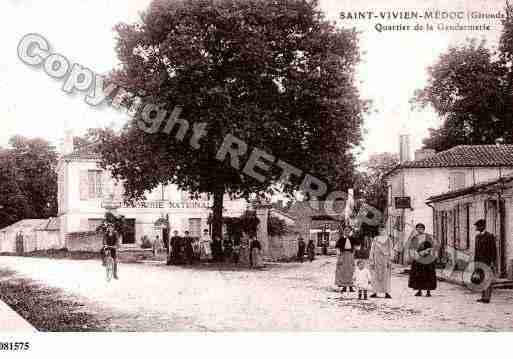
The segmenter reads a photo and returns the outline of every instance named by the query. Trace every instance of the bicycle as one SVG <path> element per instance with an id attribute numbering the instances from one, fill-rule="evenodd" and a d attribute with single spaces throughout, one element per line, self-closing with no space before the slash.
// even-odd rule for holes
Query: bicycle
<path id="1" fill-rule="evenodd" d="M 113 246 L 105 246 L 103 247 L 104 253 L 104 258 L 103 265 L 105 266 L 106 272 L 106 278 L 107 282 L 110 282 L 113 277 L 114 273 L 114 260 L 112 257 L 110 249 L 115 249 L 115 247 Z"/>

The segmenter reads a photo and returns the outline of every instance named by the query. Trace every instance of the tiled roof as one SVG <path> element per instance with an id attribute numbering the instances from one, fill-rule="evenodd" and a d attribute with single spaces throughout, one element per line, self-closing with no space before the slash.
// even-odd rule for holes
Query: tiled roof
<path id="1" fill-rule="evenodd" d="M 428 203 L 439 202 L 448 199 L 455 198 L 461 196 L 478 192 L 484 190 L 489 189 L 493 189 L 493 187 L 500 184 L 504 184 L 509 183 L 513 181 L 513 176 L 507 176 L 498 178 L 478 183 L 474 185 L 436 195 L 430 197 L 425 201 Z"/>
<path id="2" fill-rule="evenodd" d="M 85 148 L 76 149 L 72 152 L 63 156 L 64 160 L 77 160 L 81 159 L 86 160 L 100 160 L 101 158 L 99 154 L 95 152 L 92 148 L 84 147 Z"/>
<path id="3" fill-rule="evenodd" d="M 333 203 L 325 206 L 325 202 L 320 201 L 300 201 L 293 203 L 287 212 L 289 215 L 297 219 L 305 217 L 313 217 L 317 216 L 330 217 L 333 219 L 338 220 L 342 219 L 345 207 L 345 201 L 341 200 L 337 200 Z M 335 214 L 330 213 L 326 210 L 326 207 L 331 210 Z"/>
<path id="4" fill-rule="evenodd" d="M 388 175 L 398 169 L 405 168 L 424 168 L 457 167 L 513 167 L 513 145 L 459 145 L 445 151 L 439 152 L 432 156 L 420 160 L 404 162 L 386 174 Z"/>
<path id="5" fill-rule="evenodd" d="M 24 219 L 12 224 L 9 226 L 2 229 L 0 230 L 3 231 L 7 231 L 5 232 L 14 231 L 21 231 L 19 230 L 27 231 L 32 231 L 44 225 L 48 222 L 48 219 Z"/>

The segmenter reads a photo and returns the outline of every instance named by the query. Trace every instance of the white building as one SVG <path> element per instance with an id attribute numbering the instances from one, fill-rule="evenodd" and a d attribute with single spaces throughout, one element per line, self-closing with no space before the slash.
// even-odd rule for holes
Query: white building
<path id="1" fill-rule="evenodd" d="M 432 150 L 422 150 L 416 151 L 414 160 L 402 162 L 385 176 L 386 185 L 388 189 L 387 222 L 387 228 L 390 234 L 400 241 L 410 234 L 418 222 L 425 224 L 427 233 L 434 233 L 433 218 L 433 209 L 426 202 L 428 198 L 445 192 L 453 191 L 487 181 L 499 178 L 513 173 L 513 145 L 461 145 L 442 152 L 436 153 Z M 403 208 L 406 205 L 410 202 L 410 208 Z"/>
<path id="2" fill-rule="evenodd" d="M 72 143 L 72 136 L 67 134 L 63 147 L 63 154 L 59 160 L 57 168 L 58 176 L 58 216 L 60 220 L 60 234 L 62 243 L 66 243 L 66 239 L 69 234 L 81 232 L 94 231 L 103 219 L 106 211 L 106 204 L 112 202 L 123 203 L 123 186 L 112 178 L 109 172 L 102 170 L 99 166 L 100 155 L 86 150 L 74 150 Z M 139 246 L 143 236 L 147 236 L 152 239 L 157 235 L 161 238 L 168 233 L 168 229 L 156 228 L 155 223 L 161 218 L 169 217 L 170 231 L 178 230 L 182 236 L 186 229 L 193 236 L 199 236 L 202 231 L 209 228 L 208 220 L 211 210 L 212 200 L 205 194 L 194 196 L 187 192 L 179 190 L 176 185 L 160 186 L 146 196 L 146 200 L 132 205 L 123 204 L 120 208 L 115 210 L 115 214 L 125 216 L 130 230 L 122 237 L 122 243 L 126 246 Z M 224 216 L 231 217 L 238 217 L 247 209 L 247 202 L 242 199 L 232 201 L 227 195 L 224 200 Z"/>

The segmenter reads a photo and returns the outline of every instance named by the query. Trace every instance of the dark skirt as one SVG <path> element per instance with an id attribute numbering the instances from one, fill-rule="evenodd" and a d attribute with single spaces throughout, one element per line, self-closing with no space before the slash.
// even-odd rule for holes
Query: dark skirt
<path id="1" fill-rule="evenodd" d="M 416 261 L 413 261 L 410 272 L 408 286 L 413 289 L 418 290 L 435 290 L 437 286 L 436 272 L 435 263 L 425 264 L 420 263 Z"/>

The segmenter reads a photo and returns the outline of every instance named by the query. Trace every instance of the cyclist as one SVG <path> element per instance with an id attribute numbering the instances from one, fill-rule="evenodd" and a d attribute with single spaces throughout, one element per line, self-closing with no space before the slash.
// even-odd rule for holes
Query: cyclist
<path id="1" fill-rule="evenodd" d="M 112 225 L 107 225 L 107 231 L 103 238 L 103 246 L 110 249 L 111 256 L 114 262 L 114 273 L 113 275 L 114 279 L 118 279 L 117 265 L 118 263 L 117 252 L 119 245 L 119 237 Z"/>

